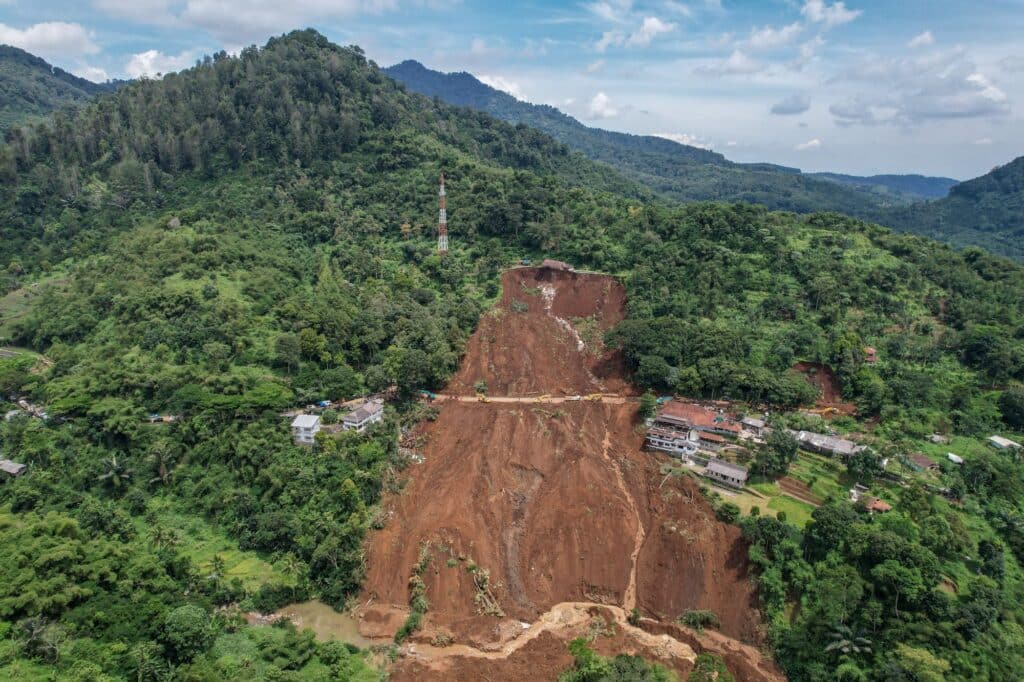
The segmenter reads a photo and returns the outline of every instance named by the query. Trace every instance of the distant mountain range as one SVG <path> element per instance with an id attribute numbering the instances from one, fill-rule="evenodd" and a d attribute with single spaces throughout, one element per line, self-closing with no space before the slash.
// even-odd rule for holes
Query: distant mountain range
<path id="1" fill-rule="evenodd" d="M 589 127 L 551 106 L 526 103 L 483 83 L 468 73 L 443 73 L 429 69 L 414 60 L 408 60 L 383 70 L 413 91 L 440 98 L 449 103 L 481 110 L 509 122 L 522 123 L 541 130 L 592 158 L 612 165 L 631 177 L 666 195 L 682 200 L 745 200 L 774 208 L 802 212 L 829 209 L 871 218 L 879 208 L 942 196 L 958 181 L 952 179 L 911 176 L 880 175 L 867 178 L 836 174 L 804 174 L 798 169 L 766 163 L 748 164 L 730 162 L 721 154 L 659 137 L 627 134 Z"/>
<path id="2" fill-rule="evenodd" d="M 15 124 L 22 123 L 46 116 L 53 111 L 66 105 L 84 101 L 100 93 L 115 90 L 125 81 L 113 81 L 97 84 L 51 65 L 44 60 L 21 49 L 6 45 L 0 45 L 0 134 Z"/>
<path id="3" fill-rule="evenodd" d="M 595 160 L 609 164 L 627 176 L 666 197 L 687 201 L 698 200 L 744 201 L 795 212 L 835 211 L 936 238 L 960 246 L 974 245 L 1024 261 L 1024 156 L 974 180 L 961 183 L 951 178 L 910 175 L 879 175 L 864 177 L 834 173 L 804 173 L 799 169 L 768 163 L 734 163 L 718 153 L 657 137 L 626 134 L 589 127 L 551 106 L 526 103 L 485 84 L 468 73 L 440 73 L 410 59 L 383 70 L 411 90 L 455 104 L 480 110 L 504 120 L 537 128 Z"/>

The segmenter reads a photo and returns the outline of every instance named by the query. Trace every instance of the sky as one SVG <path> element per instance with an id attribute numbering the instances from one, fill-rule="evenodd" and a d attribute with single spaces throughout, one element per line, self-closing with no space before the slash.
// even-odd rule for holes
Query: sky
<path id="1" fill-rule="evenodd" d="M 1024 0 L 595 0 L 579 2 L 483 2 L 471 0 L 0 0 L 0 42 L 19 46 L 89 80 L 150 76 L 190 67 L 200 56 L 223 49 L 232 52 L 296 28 L 314 27 L 338 44 L 358 44 L 382 67 L 410 58 L 440 71 L 465 71 L 526 101 L 553 105 L 591 126 L 633 133 L 658 135 L 718 151 L 734 161 L 767 161 L 809 170 L 858 174 L 919 173 L 968 180 L 1024 153 Z"/>

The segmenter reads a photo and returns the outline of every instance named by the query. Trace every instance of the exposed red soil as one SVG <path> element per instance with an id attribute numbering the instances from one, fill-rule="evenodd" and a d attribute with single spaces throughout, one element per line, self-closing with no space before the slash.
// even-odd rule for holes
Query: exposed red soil
<path id="1" fill-rule="evenodd" d="M 792 366 L 794 370 L 803 374 L 806 381 L 819 390 L 820 396 L 815 406 L 819 408 L 835 408 L 841 415 L 856 415 L 856 405 L 843 401 L 838 382 L 831 367 L 821 363 L 799 362 Z"/>
<path id="2" fill-rule="evenodd" d="M 604 352 L 599 343 L 601 334 L 623 320 L 625 313 L 625 292 L 620 283 L 608 277 L 590 274 L 561 272 L 536 268 L 519 268 L 504 272 L 502 297 L 497 305 L 482 317 L 459 369 L 445 392 L 456 394 L 472 393 L 477 380 L 485 381 L 491 395 L 587 394 L 604 391 L 615 393 L 633 392 L 625 377 L 623 360 L 618 352 Z M 586 325 L 577 324 L 577 319 L 593 318 L 596 333 L 587 333 Z"/>
<path id="3" fill-rule="evenodd" d="M 735 669 L 738 680 L 782 680 L 777 670 L 746 643 L 759 643 L 759 621 L 746 558 L 747 548 L 737 528 L 720 523 L 690 478 L 663 478 L 658 468 L 664 457 L 642 451 L 636 403 L 565 402 L 557 405 L 444 401 L 437 421 L 423 425 L 425 463 L 411 467 L 405 490 L 384 500 L 388 518 L 385 528 L 372 534 L 367 551 L 368 568 L 360 628 L 366 636 L 392 636 L 407 615 L 410 577 L 424 543 L 430 543 L 431 560 L 422 576 L 430 606 L 421 630 L 412 638 L 419 654 L 401 659 L 392 671 L 393 679 L 553 679 L 572 663 L 566 645 L 580 626 L 578 622 L 552 621 L 554 607 L 609 605 L 621 620 L 634 605 L 646 615 L 672 620 L 686 609 L 710 609 L 720 617 L 722 633 L 706 647 L 748 661 L 747 668 Z M 575 339 L 553 317 L 599 315 L 605 327 L 623 318 L 625 300 L 620 285 L 606 277 L 521 269 L 506 273 L 501 322 L 482 322 L 470 341 L 466 363 L 445 393 L 466 392 L 481 377 L 495 394 L 595 392 L 593 373 L 606 392 L 627 387 L 620 363 L 578 352 Z M 636 651 L 658 659 L 658 649 L 625 626 L 614 638 L 598 637 L 598 651 Z M 483 615 L 470 564 L 490 572 L 489 593 L 504 615 Z M 551 309 L 532 304 L 526 312 L 511 312 L 509 302 L 535 296 L 522 288 L 543 285 L 555 289 Z M 452 636 L 456 647 L 438 650 L 428 644 L 438 632 Z M 685 671 L 687 657 L 676 652 L 670 667 Z"/>

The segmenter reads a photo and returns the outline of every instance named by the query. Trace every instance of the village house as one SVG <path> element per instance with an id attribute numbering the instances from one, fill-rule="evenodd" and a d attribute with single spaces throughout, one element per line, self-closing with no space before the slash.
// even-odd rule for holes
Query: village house
<path id="1" fill-rule="evenodd" d="M 947 459 L 951 462 L 957 465 L 962 465 L 965 461 L 960 457 L 953 453 L 947 453 Z"/>
<path id="2" fill-rule="evenodd" d="M 793 434 L 802 448 L 821 454 L 846 458 L 863 450 L 865 446 L 860 446 L 853 442 L 839 437 L 805 431 L 800 431 Z"/>
<path id="3" fill-rule="evenodd" d="M 876 363 L 878 360 L 877 351 L 874 347 L 868 346 L 863 347 L 864 357 L 865 355 L 864 361 L 867 363 Z"/>
<path id="4" fill-rule="evenodd" d="M 666 403 L 657 414 L 654 420 L 656 424 L 662 424 L 678 428 L 690 429 L 702 432 L 734 437 L 738 436 L 741 430 L 739 426 L 719 413 L 699 405 L 672 400 Z"/>
<path id="5" fill-rule="evenodd" d="M 939 469 L 938 464 L 923 454 L 916 454 L 910 454 L 908 458 L 913 468 L 919 471 L 934 471 Z"/>
<path id="6" fill-rule="evenodd" d="M 0 459 L 0 472 L 2 472 L 6 475 L 13 478 L 19 476 L 24 473 L 27 468 L 27 465 L 20 463 L 14 462 L 8 459 Z"/>
<path id="7" fill-rule="evenodd" d="M 729 442 L 723 437 L 714 433 L 700 431 L 696 431 L 699 447 L 704 450 L 717 451 L 722 449 Z"/>
<path id="8" fill-rule="evenodd" d="M 291 424 L 294 442 L 301 445 L 309 445 L 315 443 L 315 435 L 321 430 L 321 419 L 319 415 L 301 414 L 294 418 Z"/>
<path id="9" fill-rule="evenodd" d="M 938 444 L 949 444 L 949 438 L 941 434 L 933 433 L 928 436 L 928 440 L 933 443 Z"/>
<path id="10" fill-rule="evenodd" d="M 647 430 L 645 443 L 649 448 L 662 451 L 674 456 L 685 457 L 692 455 L 697 451 L 698 445 L 694 432 L 685 429 L 681 430 L 663 426 L 653 426 Z"/>
<path id="11" fill-rule="evenodd" d="M 1019 449 L 1022 447 L 1019 443 L 997 435 L 993 435 L 988 440 L 989 444 L 1001 450 L 1014 449 Z"/>
<path id="12" fill-rule="evenodd" d="M 741 489 L 744 487 L 748 477 L 748 470 L 744 467 L 718 459 L 711 459 L 705 469 L 703 475 L 711 480 L 734 488 Z"/>
<path id="13" fill-rule="evenodd" d="M 762 419 L 748 416 L 746 416 L 740 422 L 741 426 L 755 436 L 760 437 L 766 436 L 771 432 L 771 428 L 768 426 L 766 421 Z"/>
<path id="14" fill-rule="evenodd" d="M 381 421 L 383 417 L 383 402 L 378 400 L 374 400 L 366 402 L 361 406 L 345 415 L 342 420 L 343 430 L 354 430 L 361 433 L 371 424 Z"/>

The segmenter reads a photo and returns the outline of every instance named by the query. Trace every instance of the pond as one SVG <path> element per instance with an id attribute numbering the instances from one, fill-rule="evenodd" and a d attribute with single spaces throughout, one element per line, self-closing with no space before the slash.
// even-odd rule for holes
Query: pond
<path id="1" fill-rule="evenodd" d="M 335 640 L 351 644 L 364 649 L 370 647 L 374 641 L 364 637 L 358 632 L 358 620 L 348 613 L 337 612 L 328 605 L 317 599 L 285 606 L 274 613 L 274 617 L 287 617 L 300 629 L 311 628 L 316 634 L 317 639 L 324 641 Z"/>

